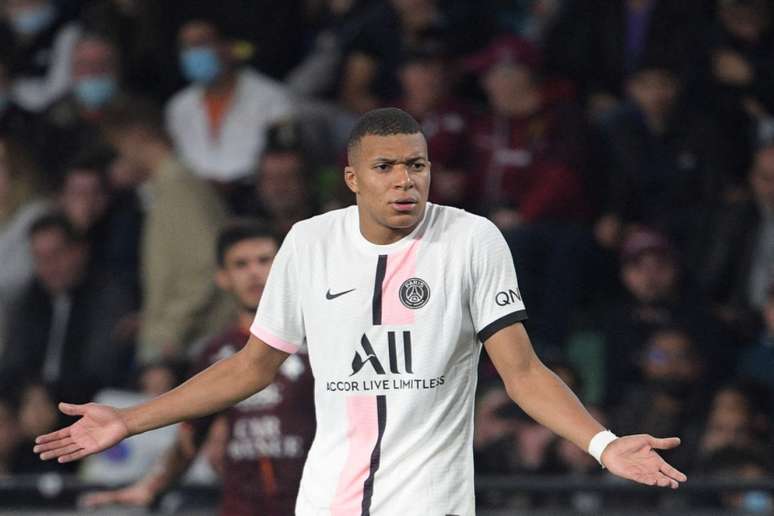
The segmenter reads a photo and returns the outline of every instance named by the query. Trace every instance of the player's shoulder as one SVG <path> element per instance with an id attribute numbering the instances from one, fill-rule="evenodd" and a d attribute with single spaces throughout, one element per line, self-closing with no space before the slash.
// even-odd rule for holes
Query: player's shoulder
<path id="1" fill-rule="evenodd" d="M 305 242 L 309 243 L 320 242 L 325 242 L 329 240 L 334 231 L 341 228 L 346 224 L 347 218 L 352 216 L 352 210 L 356 210 L 357 206 L 350 206 L 348 207 L 329 211 L 325 213 L 308 218 L 295 223 L 288 234 L 297 242 Z"/>
<path id="2" fill-rule="evenodd" d="M 436 230 L 457 238 L 465 236 L 473 237 L 482 233 L 490 233 L 492 230 L 499 231 L 489 219 L 469 212 L 463 209 L 450 206 L 428 203 L 429 215 L 431 218 L 431 226 Z"/>

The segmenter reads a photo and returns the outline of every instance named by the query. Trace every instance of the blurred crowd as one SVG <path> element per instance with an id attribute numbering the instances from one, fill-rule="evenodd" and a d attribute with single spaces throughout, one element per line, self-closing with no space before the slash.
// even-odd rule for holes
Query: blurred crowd
<path id="1" fill-rule="evenodd" d="M 511 247 L 530 319 L 526 324 L 538 353 L 614 432 L 682 436 L 683 445 L 667 454 L 672 463 L 690 475 L 753 479 L 772 475 L 774 396 L 774 2 L 765 0 L 294 0 L 157 2 L 153 0 L 0 0 L 0 476 L 63 469 L 63 465 L 40 463 L 31 453 L 30 439 L 59 425 L 56 401 L 86 402 L 107 390 L 153 396 L 181 381 L 207 341 L 235 324 L 240 308 L 231 292 L 217 283 L 219 234 L 232 217 L 260 219 L 281 235 L 298 220 L 354 202 L 341 179 L 347 133 L 360 113 L 381 106 L 399 106 L 420 121 L 428 140 L 432 171 L 431 201 L 465 208 L 495 221 Z M 594 459 L 537 425 L 510 402 L 485 354 L 481 360 L 475 443 L 477 474 L 603 474 Z M 697 498 L 656 495 L 617 499 L 619 504 L 687 504 L 774 512 L 774 496 L 758 491 Z M 547 498 L 483 492 L 478 499 L 489 506 L 544 507 L 554 504 L 594 512 L 602 501 L 592 493 Z"/>

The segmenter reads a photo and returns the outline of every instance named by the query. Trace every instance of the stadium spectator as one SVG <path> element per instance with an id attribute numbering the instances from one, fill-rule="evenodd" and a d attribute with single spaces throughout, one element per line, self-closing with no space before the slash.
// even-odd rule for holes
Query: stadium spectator
<path id="1" fill-rule="evenodd" d="M 127 295 L 117 284 L 95 274 L 88 274 L 89 249 L 85 242 L 64 217 L 57 214 L 43 216 L 35 221 L 30 230 L 30 244 L 35 272 L 35 276 L 25 289 L 10 313 L 7 344 L 0 362 L 0 377 L 6 386 L 30 377 L 39 377 L 62 393 L 66 392 L 83 400 L 89 400 L 98 387 L 119 383 L 126 370 L 129 353 L 122 350 L 112 338 L 116 322 L 132 308 Z"/>
<path id="2" fill-rule="evenodd" d="M 19 445 L 21 440 L 21 435 L 17 418 L 17 409 L 15 401 L 9 393 L 3 392 L 0 396 L 0 478 L 5 479 L 9 478 L 15 471 Z"/>
<path id="3" fill-rule="evenodd" d="M 62 164 L 71 162 L 87 148 L 92 148 L 102 143 L 102 135 L 99 129 L 99 124 L 107 107 L 124 97 L 118 52 L 114 44 L 104 36 L 92 34 L 83 34 L 74 46 L 72 68 L 73 84 L 66 94 L 51 105 L 43 115 L 47 124 L 51 127 L 51 137 L 46 147 L 44 156 L 49 166 L 48 175 L 63 173 Z M 57 184 L 61 177 L 51 178 L 51 184 Z"/>
<path id="4" fill-rule="evenodd" d="M 709 298 L 715 302 L 720 316 L 733 323 L 748 340 L 755 338 L 757 330 L 754 313 L 765 305 L 767 287 L 774 279 L 774 145 L 768 144 L 757 151 L 749 175 L 751 194 L 724 206 L 717 217 L 717 225 L 712 232 L 713 240 L 706 256 L 701 280 Z"/>
<path id="5" fill-rule="evenodd" d="M 706 473 L 719 480 L 762 480 L 770 477 L 773 472 L 765 454 L 758 449 L 747 447 L 738 443 L 733 443 L 728 446 L 718 450 L 710 459 L 705 469 Z M 770 514 L 774 509 L 774 500 L 771 494 L 765 491 L 752 490 L 739 492 L 729 492 L 723 491 L 719 493 L 716 502 L 722 509 L 745 514 Z"/>
<path id="6" fill-rule="evenodd" d="M 0 138 L 14 138 L 38 154 L 45 147 L 48 131 L 43 121 L 37 116 L 21 107 L 14 99 L 12 95 L 12 88 L 13 78 L 11 74 L 10 62 L 8 56 L 0 54 Z"/>
<path id="7" fill-rule="evenodd" d="M 711 108 L 720 128 L 724 129 L 724 137 L 734 148 L 736 155 L 744 157 L 755 141 L 755 124 L 757 120 L 774 114 L 774 31 L 771 26 L 773 13 L 771 3 L 766 0 L 717 0 L 717 19 L 708 43 L 708 60 L 705 80 L 706 101 Z M 745 160 L 739 159 L 740 166 L 735 171 L 743 184 Z"/>
<path id="8" fill-rule="evenodd" d="M 674 249 L 668 239 L 661 233 L 645 228 L 634 230 L 624 241 L 621 252 L 620 278 L 625 289 L 625 299 L 610 302 L 604 309 L 604 321 L 601 325 L 604 331 L 606 362 L 606 394 L 608 402 L 617 403 L 627 385 L 641 381 L 638 363 L 647 342 L 656 329 L 666 326 L 678 326 L 686 329 L 691 336 L 702 343 L 702 352 L 712 375 L 730 373 L 722 364 L 717 362 L 718 356 L 727 359 L 734 350 L 724 339 L 724 333 L 713 318 L 709 307 L 700 296 L 688 289 Z"/>
<path id="9" fill-rule="evenodd" d="M 666 452 L 672 461 L 682 466 L 690 463 L 690 459 L 696 451 L 696 440 L 699 429 L 695 426 L 703 408 L 701 401 L 704 393 L 705 370 L 702 357 L 693 338 L 682 329 L 666 327 L 654 331 L 650 336 L 639 359 L 641 384 L 635 384 L 626 389 L 612 419 L 612 425 L 617 431 L 628 432 L 633 428 L 641 428 L 646 432 L 668 432 L 681 435 L 683 443 L 681 449 Z"/>
<path id="10" fill-rule="evenodd" d="M 283 235 L 289 231 L 292 225 L 316 212 L 316 205 L 311 185 L 315 179 L 310 164 L 300 146 L 300 141 L 294 138 L 285 139 L 279 134 L 275 134 L 259 162 L 256 181 L 255 194 L 248 204 L 245 213 L 268 220 L 270 225 Z"/>
<path id="11" fill-rule="evenodd" d="M 453 95 L 453 79 L 447 45 L 439 38 L 428 37 L 404 51 L 398 70 L 402 93 L 397 105 L 408 112 L 419 121 L 427 138 L 433 169 L 430 198 L 432 202 L 463 207 L 466 201 L 467 145 L 472 114 L 468 106 Z"/>
<path id="12" fill-rule="evenodd" d="M 110 150 L 102 148 L 90 148 L 81 153 L 65 170 L 63 180 L 58 191 L 58 199 L 63 213 L 74 227 L 88 240 L 91 250 L 90 268 L 109 274 L 117 281 L 121 281 L 131 293 L 139 290 L 139 246 L 142 217 L 136 197 L 125 191 L 113 192 L 107 171 L 115 158 Z"/>
<path id="13" fill-rule="evenodd" d="M 468 194 L 471 204 L 487 215 L 503 231 L 516 259 L 521 278 L 520 287 L 530 305 L 531 334 L 538 349 L 558 348 L 563 345 L 572 311 L 581 290 L 581 275 L 592 238 L 581 224 L 587 212 L 580 174 L 583 163 L 582 123 L 577 112 L 557 93 L 540 81 L 538 69 L 540 57 L 537 49 L 523 40 L 505 35 L 468 61 L 469 70 L 480 72 L 491 112 L 478 118 L 471 129 L 472 166 L 469 172 Z"/>
<path id="14" fill-rule="evenodd" d="M 703 426 L 704 430 L 700 438 L 695 460 L 699 467 L 708 461 L 714 453 L 726 447 L 737 446 L 748 448 L 764 447 L 769 439 L 769 430 L 771 425 L 766 414 L 766 408 L 763 402 L 751 387 L 740 383 L 736 384 L 731 383 L 723 386 L 716 390 L 712 396 L 705 422 Z"/>
<path id="15" fill-rule="evenodd" d="M 184 163 L 198 176 L 223 185 L 247 178 L 252 173 L 265 144 L 265 133 L 270 124 L 291 114 L 291 99 L 279 84 L 249 68 L 238 65 L 231 43 L 212 21 L 197 20 L 185 23 L 179 31 L 180 63 L 184 77 L 192 83 L 169 100 L 166 112 L 166 124 L 175 146 Z"/>
<path id="16" fill-rule="evenodd" d="M 444 19 L 443 14 L 436 0 L 390 0 L 376 5 L 380 8 L 373 10 L 346 52 L 339 91 L 339 101 L 345 108 L 357 113 L 362 113 L 384 104 L 386 100 L 397 98 L 401 92 L 398 80 L 398 69 L 403 49 L 418 42 L 426 34 L 436 32 L 444 28 Z"/>
<path id="17" fill-rule="evenodd" d="M 608 196 L 603 215 L 596 225 L 596 238 L 603 246 L 613 248 L 628 224 L 643 224 L 659 228 L 671 236 L 688 260 L 698 259 L 705 235 L 697 230 L 703 226 L 722 191 L 728 184 L 729 159 L 718 132 L 712 122 L 691 112 L 687 106 L 679 102 L 682 86 L 679 77 L 666 59 L 645 56 L 626 79 L 626 99 L 601 124 L 604 153 L 603 167 L 607 170 Z"/>
<path id="18" fill-rule="evenodd" d="M 0 270 L 0 353 L 2 352 L 7 336 L 5 324 L 9 309 L 34 273 L 28 243 L 28 232 L 33 222 L 47 210 L 49 205 L 40 194 L 38 179 L 38 172 L 28 153 L 13 140 L 6 137 L 0 137 L 0 262 L 2 266 Z"/>
<path id="19" fill-rule="evenodd" d="M 176 443 L 167 451 L 160 467 L 126 489 L 92 495 L 85 501 L 88 506 L 95 507 L 111 503 L 146 505 L 176 482 L 189 466 L 215 421 L 224 418 L 226 423 L 223 446 L 223 496 L 220 513 L 229 516 L 284 516 L 293 512 L 296 490 L 300 480 L 304 457 L 314 431 L 313 382 L 307 356 L 294 356 L 281 367 L 273 385 L 268 390 L 229 409 L 221 415 L 194 422 L 181 430 Z M 219 268 L 216 276 L 219 286 L 233 296 L 240 306 L 239 317 L 232 328 L 208 341 L 196 360 L 196 372 L 238 351 L 246 342 L 255 308 L 262 294 L 272 260 L 278 249 L 277 239 L 268 229 L 257 223 L 244 221 L 227 226 L 221 233 L 218 243 Z M 193 432 L 194 450 L 185 444 Z"/>
<path id="20" fill-rule="evenodd" d="M 598 119 L 616 107 L 622 99 L 625 91 L 625 78 L 637 65 L 643 56 L 654 53 L 671 57 L 687 81 L 694 73 L 704 48 L 702 44 L 709 20 L 707 2 L 692 0 L 677 2 L 665 0 L 616 0 L 612 2 L 565 2 L 559 17 L 546 37 L 546 52 L 549 69 L 575 80 L 592 118 Z"/>
<path id="21" fill-rule="evenodd" d="M 8 0 L 3 4 L 1 13 L 5 23 L 5 34 L 0 34 L 1 39 L 4 35 L 3 47 L 10 57 L 13 78 L 12 91 L 13 98 L 24 108 L 31 111 L 39 112 L 67 91 L 71 84 L 71 56 L 80 32 L 78 25 L 68 21 L 61 11 L 58 3 L 53 0 Z"/>
<path id="22" fill-rule="evenodd" d="M 145 214 L 141 238 L 141 273 L 144 300 L 138 342 L 138 358 L 141 363 L 147 363 L 162 357 L 169 358 L 180 357 L 186 346 L 209 333 L 218 331 L 231 316 L 233 306 L 209 279 L 215 269 L 213 250 L 218 230 L 227 218 L 227 211 L 217 194 L 210 186 L 187 171 L 177 158 L 163 128 L 161 114 L 150 104 L 135 99 L 113 106 L 103 119 L 103 126 L 107 139 L 116 149 L 121 158 L 144 174 L 150 195 L 150 204 Z"/>
<path id="23" fill-rule="evenodd" d="M 771 374 L 771 366 L 774 362 L 774 281 L 769 286 L 762 312 L 764 323 L 764 327 L 758 340 L 745 348 L 741 354 L 737 370 L 737 374 L 742 378 L 752 380 L 766 386 L 774 395 L 774 378 Z"/>

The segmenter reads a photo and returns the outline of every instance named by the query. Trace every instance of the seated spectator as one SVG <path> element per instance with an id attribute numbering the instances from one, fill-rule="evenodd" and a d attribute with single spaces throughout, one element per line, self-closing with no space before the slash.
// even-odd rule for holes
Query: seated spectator
<path id="1" fill-rule="evenodd" d="M 57 3 L 53 0 L 9 0 L 3 3 L 1 14 L 10 31 L 9 40 L 4 42 L 4 52 L 10 54 L 12 74 L 14 78 L 12 93 L 15 100 L 25 109 L 36 112 L 43 110 L 52 102 L 66 92 L 71 83 L 71 56 L 80 31 L 77 25 L 67 20 L 62 14 Z"/>
<path id="2" fill-rule="evenodd" d="M 45 151 L 53 160 L 50 173 L 62 172 L 62 163 L 70 163 L 86 148 L 92 148 L 103 143 L 99 127 L 99 123 L 106 108 L 112 103 L 119 101 L 126 94 L 123 90 L 118 52 L 114 44 L 104 36 L 93 34 L 83 34 L 78 40 L 73 51 L 72 62 L 73 83 L 71 88 L 45 111 L 44 116 L 47 123 L 52 129 L 52 137 Z"/>
<path id="3" fill-rule="evenodd" d="M 85 242 L 62 215 L 54 214 L 43 216 L 34 222 L 30 230 L 30 243 L 35 274 L 10 313 L 7 345 L 0 361 L 0 379 L 8 385 L 25 378 L 38 377 L 58 389 L 59 395 L 87 401 L 99 387 L 119 383 L 126 371 L 131 349 L 120 346 L 112 337 L 117 321 L 131 310 L 131 304 L 125 291 L 105 278 L 88 273 L 89 249 Z"/>
<path id="4" fill-rule="evenodd" d="M 107 171 L 115 158 L 113 153 L 106 149 L 92 148 L 84 152 L 66 168 L 58 193 L 58 200 L 62 211 L 76 230 L 86 237 L 91 247 L 91 268 L 110 275 L 133 292 L 138 290 L 139 246 L 142 216 L 137 198 L 130 192 L 112 189 Z"/>
<path id="5" fill-rule="evenodd" d="M 705 368 L 702 357 L 693 338 L 682 329 L 669 327 L 655 330 L 648 340 L 640 357 L 640 372 L 641 384 L 632 384 L 624 391 L 621 402 L 615 411 L 611 423 L 616 433 L 629 434 L 634 427 L 653 435 L 680 435 L 683 443 L 679 449 L 664 452 L 671 462 L 681 466 L 689 464 L 696 448 L 696 435 L 699 429 L 694 427 L 702 409 L 701 402 L 704 391 Z"/>
<path id="6" fill-rule="evenodd" d="M 755 313 L 762 309 L 766 301 L 766 289 L 774 280 L 774 144 L 768 144 L 757 151 L 749 177 L 752 195 L 738 200 L 724 207 L 719 216 L 717 226 L 712 232 L 713 240 L 707 254 L 700 279 L 709 297 L 715 301 L 718 315 L 733 324 L 748 341 L 756 337 Z"/>
<path id="7" fill-rule="evenodd" d="M 227 217 L 227 210 L 214 190 L 207 184 L 187 171 L 177 158 L 163 128 L 161 115 L 153 106 L 140 101 L 130 100 L 112 107 L 103 119 L 103 127 L 107 139 L 119 153 L 119 157 L 144 174 L 150 193 L 150 204 L 146 212 L 142 230 L 141 274 L 144 297 L 138 343 L 138 358 L 142 364 L 162 358 L 178 359 L 195 340 L 220 329 L 230 317 L 233 309 L 228 299 L 209 281 L 215 269 L 214 252 L 206 252 L 214 248 L 217 232 Z"/>
<path id="8" fill-rule="evenodd" d="M 42 155 L 45 147 L 50 130 L 41 118 L 21 107 L 14 99 L 12 93 L 13 80 L 9 58 L 5 55 L 0 55 L 0 138 L 14 138 L 38 155 Z"/>
<path id="9" fill-rule="evenodd" d="M 702 52 L 705 33 L 709 20 L 710 2 L 699 0 L 685 0 L 678 2 L 667 0 L 619 0 L 612 2 L 565 2 L 558 19 L 546 37 L 545 46 L 550 69 L 576 81 L 591 117 L 601 119 L 622 101 L 625 93 L 625 79 L 645 55 L 653 52 L 674 57 L 677 67 L 687 79 L 693 74 Z"/>
<path id="10" fill-rule="evenodd" d="M 4 479 L 15 473 L 19 446 L 21 439 L 21 435 L 17 419 L 18 417 L 16 404 L 13 396 L 8 393 L 0 393 L 0 479 Z"/>
<path id="11" fill-rule="evenodd" d="M 7 336 L 4 327 L 8 310 L 34 273 L 28 245 L 28 231 L 34 221 L 48 209 L 48 203 L 40 198 L 37 169 L 31 160 L 29 154 L 14 141 L 6 137 L 0 137 L 0 265 L 0 331 L 0 351 L 1 353 Z"/>
<path id="12" fill-rule="evenodd" d="M 243 212 L 249 215 L 264 219 L 280 234 L 286 234 L 295 223 L 318 212 L 313 194 L 314 190 L 309 185 L 314 183 L 313 171 L 297 138 L 282 134 L 283 128 L 269 135 L 269 145 L 259 161 L 254 195 L 246 204 L 248 208 Z"/>
<path id="13" fill-rule="evenodd" d="M 488 216 L 504 233 L 514 255 L 523 295 L 530 307 L 530 334 L 539 350 L 563 347 L 569 323 L 582 290 L 581 276 L 591 247 L 590 233 L 580 224 L 588 213 L 579 173 L 583 163 L 581 119 L 572 107 L 545 88 L 538 76 L 539 53 L 533 46 L 515 37 L 503 36 L 468 61 L 469 70 L 483 72 L 482 80 L 491 111 L 474 121 L 471 133 L 472 152 L 468 186 L 469 204 Z"/>
<path id="14" fill-rule="evenodd" d="M 712 29 L 706 51 L 708 56 L 704 80 L 707 97 L 706 101 L 712 109 L 714 116 L 723 132 L 723 138 L 732 146 L 736 155 L 744 157 L 755 142 L 755 125 L 758 120 L 774 115 L 774 34 L 772 24 L 774 11 L 770 2 L 766 0 L 718 0 L 716 24 Z M 744 183 L 745 160 L 739 160 L 739 166 L 735 170 L 740 184 Z"/>
<path id="15" fill-rule="evenodd" d="M 700 466 L 710 460 L 713 454 L 726 447 L 737 446 L 745 448 L 752 448 L 764 446 L 769 438 L 770 422 L 766 412 L 765 401 L 761 399 L 751 387 L 743 384 L 728 384 L 720 388 L 713 394 L 705 422 L 703 426 L 704 431 L 699 440 L 694 461 Z"/>
<path id="16" fill-rule="evenodd" d="M 621 253 L 620 277 L 625 291 L 625 298 L 611 302 L 603 311 L 604 315 L 601 320 L 605 339 L 606 369 L 606 394 L 609 402 L 617 403 L 625 387 L 632 382 L 637 382 L 640 377 L 639 359 L 642 355 L 646 343 L 656 329 L 666 326 L 684 327 L 702 345 L 702 353 L 710 370 L 708 376 L 720 379 L 730 373 L 724 365 L 733 360 L 734 345 L 729 345 L 723 330 L 712 317 L 709 306 L 687 287 L 675 252 L 668 239 L 658 232 L 644 228 L 632 232 L 624 241 Z"/>
<path id="17" fill-rule="evenodd" d="M 682 87 L 677 74 L 667 60 L 646 57 L 627 78 L 627 97 L 620 107 L 612 111 L 601 124 L 603 155 L 603 166 L 608 176 L 608 192 L 604 216 L 597 222 L 596 233 L 598 242 L 609 249 L 615 247 L 627 225 L 642 224 L 658 228 L 669 235 L 689 262 L 699 258 L 706 235 L 701 232 L 722 189 L 727 183 L 729 160 L 717 131 L 710 120 L 689 112 L 688 108 L 678 102 Z"/>
<path id="18" fill-rule="evenodd" d="M 268 78 L 247 67 L 239 67 L 230 42 L 212 21 L 196 20 L 184 24 L 179 31 L 180 63 L 184 76 L 192 83 L 169 100 L 166 112 L 166 125 L 176 149 L 182 160 L 197 176 L 219 183 L 229 183 L 247 178 L 252 173 L 265 144 L 265 133 L 270 124 L 291 114 L 291 100 L 281 86 Z"/>
<path id="19" fill-rule="evenodd" d="M 719 450 L 712 455 L 705 468 L 705 474 L 715 479 L 728 481 L 761 480 L 770 478 L 772 469 L 766 454 L 755 448 L 751 448 L 735 442 Z M 719 492 L 716 507 L 720 506 L 723 510 L 750 515 L 755 514 L 771 514 L 774 509 L 774 499 L 770 492 L 754 490 L 756 491 L 730 492 Z"/>
<path id="20" fill-rule="evenodd" d="M 397 98 L 401 92 L 398 80 L 398 69 L 403 50 L 419 41 L 424 34 L 442 29 L 446 21 L 438 2 L 433 0 L 390 0 L 377 5 L 378 8 L 369 13 L 369 18 L 362 26 L 360 31 L 346 50 L 339 89 L 339 100 L 343 107 L 357 113 L 362 113 L 383 105 L 387 100 Z"/>
<path id="21" fill-rule="evenodd" d="M 405 51 L 400 64 L 399 73 L 402 95 L 396 105 L 410 113 L 421 125 L 428 144 L 428 151 L 432 161 L 432 176 L 430 200 L 437 203 L 462 207 L 466 200 L 466 187 L 467 147 L 471 114 L 470 109 L 452 94 L 453 79 L 449 71 L 450 61 L 446 44 L 438 38 L 428 37 Z"/>
<path id="22" fill-rule="evenodd" d="M 742 351 L 737 368 L 737 373 L 741 378 L 755 381 L 767 387 L 774 396 L 774 377 L 771 373 L 771 366 L 774 362 L 774 281 L 769 286 L 763 311 L 764 328 L 757 342 L 750 345 Z"/>

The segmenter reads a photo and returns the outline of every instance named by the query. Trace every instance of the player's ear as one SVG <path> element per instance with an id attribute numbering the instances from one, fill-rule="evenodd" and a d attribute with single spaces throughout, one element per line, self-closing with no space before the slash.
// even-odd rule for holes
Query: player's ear
<path id="1" fill-rule="evenodd" d="M 356 194 L 359 193 L 359 190 L 356 173 L 353 167 L 347 165 L 344 170 L 344 179 L 346 184 L 351 191 Z"/>

